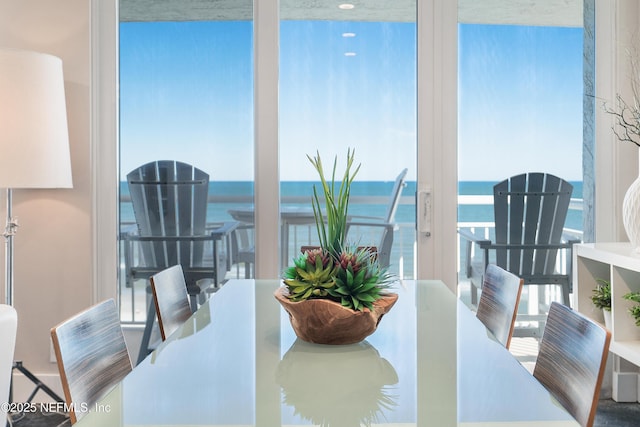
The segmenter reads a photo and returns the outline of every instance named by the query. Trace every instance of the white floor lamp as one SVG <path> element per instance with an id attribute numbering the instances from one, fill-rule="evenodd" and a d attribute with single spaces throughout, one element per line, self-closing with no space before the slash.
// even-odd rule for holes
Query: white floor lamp
<path id="1" fill-rule="evenodd" d="M 3 235 L 6 241 L 5 264 L 5 300 L 7 305 L 13 305 L 14 282 L 13 277 L 13 241 L 18 224 L 17 219 L 12 216 L 12 193 L 14 189 L 72 188 L 72 182 L 62 62 L 59 58 L 45 54 L 14 49 L 0 49 L 0 188 L 7 188 L 7 214 L 6 227 Z M 36 384 L 36 389 L 29 398 L 29 402 L 40 388 L 57 401 L 63 400 L 33 375 L 19 362 L 15 362 L 14 367 Z"/>

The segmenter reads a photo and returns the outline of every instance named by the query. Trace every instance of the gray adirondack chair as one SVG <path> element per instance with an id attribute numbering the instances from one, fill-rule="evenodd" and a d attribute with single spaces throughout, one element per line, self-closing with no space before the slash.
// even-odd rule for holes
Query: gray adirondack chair
<path id="1" fill-rule="evenodd" d="M 468 241 L 465 254 L 466 267 L 465 272 L 471 283 L 472 304 L 477 304 L 477 291 L 482 285 L 482 277 L 490 261 L 525 280 L 524 285 L 557 285 L 561 287 L 563 304 L 570 305 L 569 295 L 572 291 L 571 262 L 572 245 L 580 241 L 576 237 L 564 234 L 564 226 L 573 189 L 572 185 L 566 181 L 553 175 L 544 173 L 527 173 L 511 177 L 494 186 L 494 204 L 495 236 L 492 240 L 480 237 L 464 229 L 459 230 L 461 237 Z M 481 262 L 474 262 L 471 257 L 473 244 L 480 248 Z M 559 265 L 558 256 L 564 250 L 564 266 Z"/>
<path id="2" fill-rule="evenodd" d="M 206 220 L 209 174 L 186 163 L 168 160 L 150 162 L 135 169 L 127 175 L 127 179 L 137 225 L 137 231 L 123 233 L 127 285 L 131 287 L 133 280 L 146 279 L 173 265 L 180 264 L 183 269 L 187 288 L 193 311 L 197 308 L 198 302 L 204 299 L 206 288 L 219 284 L 230 267 L 222 251 L 222 246 L 227 246 L 237 222 L 226 222 L 208 227 Z M 147 346 L 155 315 L 154 301 L 149 301 L 143 346 Z M 146 349 L 140 353 L 146 355 Z"/>
<path id="3" fill-rule="evenodd" d="M 405 181 L 408 170 L 405 168 L 399 174 L 395 180 L 389 200 L 387 210 L 384 217 L 356 216 L 350 216 L 347 224 L 348 242 L 356 238 L 358 244 L 370 245 L 376 247 L 377 256 L 381 267 L 385 268 L 389 267 L 394 236 L 394 232 L 399 228 L 395 222 L 395 216 L 402 194 L 402 190 L 406 185 Z M 366 242 L 359 239 L 353 231 L 350 231 L 352 228 L 356 230 L 363 229 L 380 229 L 375 234 L 378 238 L 377 242 Z"/>

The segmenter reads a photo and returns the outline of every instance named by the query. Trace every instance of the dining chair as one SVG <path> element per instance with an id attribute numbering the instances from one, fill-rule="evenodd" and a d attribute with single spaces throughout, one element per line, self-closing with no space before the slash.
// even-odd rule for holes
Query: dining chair
<path id="1" fill-rule="evenodd" d="M 534 368 L 533 375 L 583 427 L 591 427 L 594 421 L 611 338 L 611 333 L 600 325 L 569 307 L 552 301 L 546 325 L 540 344 L 539 351 Z"/>
<path id="2" fill-rule="evenodd" d="M 150 280 L 160 332 L 163 341 L 183 324 L 192 314 L 189 298 L 186 288 L 182 266 L 178 264 L 168 268 L 150 277 Z"/>
<path id="3" fill-rule="evenodd" d="M 182 264 L 187 289 L 193 312 L 205 300 L 212 284 L 216 287 L 222 283 L 229 268 L 228 252 L 232 234 L 239 223 L 231 221 L 220 224 L 207 224 L 207 216 L 210 175 L 190 164 L 172 160 L 160 160 L 147 163 L 127 173 L 127 181 L 138 230 L 123 233 L 125 265 L 125 283 L 130 288 L 135 280 L 148 279 L 153 275 L 175 264 Z M 155 325 L 155 308 L 149 297 L 145 325 L 138 358 L 138 363 L 154 349 L 150 344 Z"/>
<path id="4" fill-rule="evenodd" d="M 500 343 L 508 349 L 513 333 L 521 294 L 523 286 L 524 280 L 513 274 L 494 264 L 489 264 L 484 274 L 482 291 L 480 297 L 476 314 L 477 318 L 481 321 Z"/>
<path id="5" fill-rule="evenodd" d="M 9 402 L 13 364 L 14 353 L 17 329 L 17 314 L 15 309 L 11 305 L 0 304 L 0 341 L 2 344 L 0 347 L 0 403 L 4 403 Z"/>
<path id="6" fill-rule="evenodd" d="M 91 407 L 103 397 L 132 370 L 132 366 L 120 322 L 114 299 L 109 299 L 97 304 L 66 320 L 51 330 L 51 336 L 66 402 L 70 409 L 70 418 L 72 425 L 83 416 L 86 411 L 75 411 L 79 408 Z"/>

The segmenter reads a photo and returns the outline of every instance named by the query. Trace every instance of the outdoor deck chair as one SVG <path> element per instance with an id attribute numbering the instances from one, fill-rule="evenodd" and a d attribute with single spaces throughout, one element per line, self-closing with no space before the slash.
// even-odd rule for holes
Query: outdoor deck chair
<path id="1" fill-rule="evenodd" d="M 374 232 L 377 241 L 360 238 L 353 242 L 359 246 L 368 246 L 375 247 L 381 268 L 388 268 L 391 260 L 391 252 L 393 244 L 394 232 L 399 228 L 395 222 L 395 215 L 398 208 L 403 189 L 406 185 L 406 176 L 408 171 L 405 167 L 396 178 L 394 183 L 385 214 L 383 217 L 379 217 L 350 215 L 347 224 L 347 229 L 348 241 L 352 241 L 355 237 L 355 232 L 361 232 L 368 229 L 373 230 L 378 229 L 378 233 Z"/>
<path id="2" fill-rule="evenodd" d="M 227 222 L 219 224 L 207 224 L 207 213 L 209 174 L 188 164 L 170 160 L 150 162 L 135 169 L 127 175 L 127 179 L 137 226 L 137 231 L 123 233 L 126 285 L 132 287 L 134 280 L 142 279 L 147 280 L 153 275 L 173 265 L 180 264 L 183 269 L 185 280 L 193 312 L 203 302 L 208 288 L 219 285 L 230 268 L 228 257 L 231 236 L 238 222 Z M 155 318 L 154 302 L 149 298 L 143 344 L 149 342 Z M 148 354 L 147 350 L 141 352 L 141 356 Z M 148 296 L 152 292 L 148 286 Z"/>
<path id="3" fill-rule="evenodd" d="M 350 215 L 347 224 L 347 234 L 353 229 L 348 237 L 349 242 L 359 246 L 375 248 L 381 268 L 389 268 L 394 236 L 394 233 L 398 228 L 394 218 L 402 195 L 402 191 L 406 184 L 405 179 L 408 171 L 405 167 L 400 173 L 395 180 L 384 217 Z M 253 213 L 236 210 L 228 210 L 232 217 L 241 221 L 243 225 L 237 228 L 234 233 L 233 249 L 233 263 L 245 263 L 245 278 L 251 277 L 251 266 L 255 259 L 255 248 L 252 240 L 253 234 Z M 369 230 L 366 237 L 361 237 L 360 232 Z"/>
<path id="4" fill-rule="evenodd" d="M 482 277 L 489 263 L 493 263 L 523 279 L 525 285 L 560 285 L 563 304 L 569 305 L 572 286 L 571 252 L 574 243 L 579 243 L 579 239 L 565 233 L 564 228 L 573 188 L 570 183 L 553 175 L 544 173 L 527 173 L 514 176 L 495 185 L 493 190 L 495 227 L 493 236 L 480 236 L 465 229 L 460 229 L 461 243 L 461 251 L 464 251 L 463 270 L 470 282 L 472 305 L 477 304 L 477 292 L 482 286 Z M 528 332 L 532 335 L 540 337 L 543 327 L 546 304 L 535 301 L 538 305 L 529 319 L 539 324 Z M 473 257 L 474 252 L 480 257 Z"/>

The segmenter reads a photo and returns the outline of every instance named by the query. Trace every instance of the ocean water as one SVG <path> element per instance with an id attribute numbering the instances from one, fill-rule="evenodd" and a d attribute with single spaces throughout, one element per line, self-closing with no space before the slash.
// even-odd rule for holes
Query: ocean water
<path id="1" fill-rule="evenodd" d="M 244 209 L 253 207 L 252 199 L 254 192 L 253 182 L 241 181 L 212 181 L 209 186 L 209 194 L 221 198 L 236 198 L 241 197 L 246 198 L 248 202 L 209 203 L 207 216 L 210 222 L 231 220 L 227 210 L 236 209 Z M 288 206 L 311 207 L 311 201 L 314 185 L 321 192 L 320 182 L 298 181 L 281 183 L 281 196 L 286 199 L 287 197 L 308 198 L 308 202 L 293 204 Z M 384 182 L 354 182 L 351 189 L 352 196 L 390 196 L 394 185 L 394 181 Z M 377 205 L 366 205 L 351 203 L 349 212 L 353 215 L 384 216 L 387 207 L 386 203 Z M 399 206 L 396 216 L 397 221 L 411 222 L 415 220 L 414 205 Z M 134 222 L 133 210 L 130 202 L 123 202 L 121 206 L 121 222 Z M 415 194 L 415 182 L 408 182 L 403 192 L 403 196 L 410 196 Z M 120 187 L 121 197 L 129 197 L 128 186 L 126 182 L 121 182 Z"/>
<path id="2" fill-rule="evenodd" d="M 253 182 L 243 181 L 215 181 L 210 183 L 209 194 L 223 198 L 243 196 L 249 201 L 241 202 L 210 203 L 208 209 L 208 218 L 210 222 L 218 221 L 231 220 L 227 210 L 249 208 L 253 206 L 251 199 L 254 192 Z M 352 196 L 390 196 L 394 183 L 393 181 L 361 181 L 352 183 Z M 461 205 L 458 209 L 458 222 L 493 222 L 493 205 Z M 320 190 L 319 182 L 300 181 L 298 182 L 282 182 L 281 187 L 281 197 L 308 197 L 309 202 L 290 205 L 310 207 L 314 184 Z M 460 181 L 458 187 L 458 195 L 492 195 L 494 181 Z M 373 205 L 351 203 L 350 208 L 351 215 L 384 216 L 387 207 L 386 203 Z M 396 222 L 401 223 L 415 223 L 415 204 L 400 204 L 396 216 Z M 573 229 L 582 230 L 582 212 L 578 210 L 570 210 L 567 217 L 566 226 Z M 121 206 L 121 222 L 135 222 L 131 203 L 123 202 Z M 409 181 L 403 191 L 403 197 L 414 197 L 416 186 L 415 181 Z M 582 199 L 582 182 L 575 181 L 572 198 Z M 120 189 L 122 197 L 129 197 L 127 182 L 121 182 Z"/>
<path id="3" fill-rule="evenodd" d="M 493 205 L 485 205 L 481 206 L 475 205 L 461 205 L 458 209 L 458 222 L 489 222 L 493 221 Z M 498 182 L 490 181 L 460 181 L 458 187 L 458 195 L 493 195 L 493 186 Z M 576 230 L 582 230 L 583 226 L 583 222 L 582 211 L 570 209 L 567 216 L 565 227 Z M 577 199 L 582 199 L 583 195 L 583 187 L 581 181 L 572 181 L 573 189 L 572 198 Z"/>
<path id="4" fill-rule="evenodd" d="M 416 182 L 408 182 L 401 195 L 411 203 L 400 204 L 396 213 L 396 221 L 401 227 L 394 235 L 394 245 L 392 251 L 390 272 L 405 278 L 412 278 L 415 270 L 413 265 L 415 234 L 415 204 L 413 203 L 416 186 Z M 230 201 L 209 203 L 207 213 L 209 222 L 216 222 L 233 220 L 227 210 L 234 209 L 245 209 L 253 207 L 252 199 L 254 187 L 252 182 L 211 182 L 209 191 L 212 196 Z M 350 203 L 350 215 L 384 216 L 387 208 L 386 197 L 390 197 L 394 182 L 353 182 L 352 189 L 352 196 L 382 196 L 380 204 L 364 204 Z M 284 197 L 298 197 L 309 201 L 295 204 L 287 204 L 292 207 L 310 207 L 314 184 L 320 191 L 319 183 L 309 182 L 282 182 L 280 194 Z M 493 222 L 493 205 L 460 205 L 458 209 L 458 222 Z M 494 182 L 486 181 L 466 181 L 458 183 L 459 195 L 492 195 Z M 294 253 L 299 244 L 314 244 L 315 230 L 311 230 L 305 226 L 299 226 L 299 231 L 291 231 L 291 238 L 289 244 L 289 253 Z M 582 210 L 569 210 L 566 227 L 582 231 Z M 121 207 L 121 221 L 123 225 L 135 223 L 131 202 L 122 202 Z M 573 182 L 574 188 L 573 198 L 582 198 L 582 182 Z M 128 185 L 124 181 L 121 185 L 121 196 L 128 199 Z M 373 230 L 359 230 L 364 234 Z M 363 239 L 377 239 L 373 235 Z"/>

